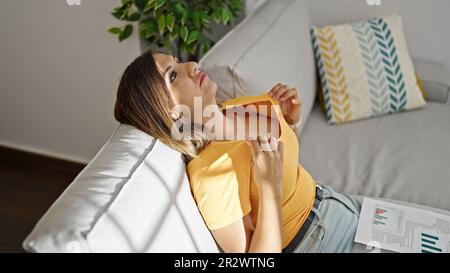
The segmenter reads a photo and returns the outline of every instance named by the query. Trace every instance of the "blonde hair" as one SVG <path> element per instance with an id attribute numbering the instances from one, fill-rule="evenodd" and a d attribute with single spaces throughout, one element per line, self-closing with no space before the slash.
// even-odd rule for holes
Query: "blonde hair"
<path id="1" fill-rule="evenodd" d="M 172 127 L 175 123 L 170 114 L 169 102 L 170 98 L 165 82 L 158 70 L 154 59 L 152 50 L 149 50 L 138 57 L 127 67 L 122 76 L 118 87 L 114 112 L 115 119 L 122 124 L 129 124 L 150 135 L 158 139 L 163 143 L 183 154 L 186 165 L 192 158 L 197 158 L 199 153 L 210 143 L 210 139 L 204 132 L 203 125 L 195 124 L 186 124 L 192 128 L 189 132 L 185 132 L 181 129 L 175 130 L 175 136 Z M 186 123 L 186 121 L 177 121 L 178 125 Z M 183 126 L 180 128 L 187 128 Z"/>

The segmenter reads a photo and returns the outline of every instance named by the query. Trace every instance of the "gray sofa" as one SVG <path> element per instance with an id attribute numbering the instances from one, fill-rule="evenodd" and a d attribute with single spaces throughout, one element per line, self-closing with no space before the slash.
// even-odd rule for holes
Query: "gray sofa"
<path id="1" fill-rule="evenodd" d="M 221 100 L 244 95 L 257 95 L 268 90 L 279 81 L 297 87 L 303 102 L 302 115 L 303 123 L 298 133 L 301 144 L 299 160 L 312 176 L 339 191 L 366 196 L 388 198 L 433 207 L 428 209 L 443 212 L 438 208 L 450 211 L 450 144 L 450 114 L 448 72 L 436 65 L 422 62 L 416 67 L 424 82 L 429 101 L 423 109 L 335 126 L 328 126 L 317 102 L 317 80 L 309 32 L 310 18 L 305 0 L 279 0 L 267 2 L 230 32 L 203 57 L 199 65 L 219 85 L 218 96 Z M 92 160 L 39 221 L 22 246 L 31 252 L 221 252 L 203 221 L 191 194 L 181 154 L 169 148 L 158 140 L 131 126 L 120 125 Z"/>
<path id="2" fill-rule="evenodd" d="M 383 116 L 342 125 L 328 125 L 317 99 L 317 82 L 309 32 L 310 21 L 306 1 L 267 1 L 254 14 L 225 37 L 200 62 L 201 68 L 220 85 L 220 94 L 223 99 L 267 91 L 278 81 L 297 87 L 304 102 L 302 114 L 304 123 L 299 138 L 301 143 L 300 162 L 315 178 L 339 191 L 359 195 L 388 198 L 450 210 L 450 123 L 449 72 L 444 66 L 416 60 L 416 68 L 426 90 L 428 103 L 423 109 Z"/>

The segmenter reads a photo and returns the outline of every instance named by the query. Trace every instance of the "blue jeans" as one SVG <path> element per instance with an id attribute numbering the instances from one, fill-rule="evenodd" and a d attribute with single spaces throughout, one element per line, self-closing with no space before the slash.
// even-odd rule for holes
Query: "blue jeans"
<path id="1" fill-rule="evenodd" d="M 391 252 L 385 250 L 375 249 L 362 244 L 356 243 L 354 241 L 362 204 L 362 197 L 338 193 L 328 186 L 322 185 L 318 180 L 317 182 L 323 189 L 323 198 L 317 209 L 313 208 L 316 216 L 299 245 L 294 249 L 294 253 L 348 253 L 352 252 L 361 253 L 370 253 Z"/>

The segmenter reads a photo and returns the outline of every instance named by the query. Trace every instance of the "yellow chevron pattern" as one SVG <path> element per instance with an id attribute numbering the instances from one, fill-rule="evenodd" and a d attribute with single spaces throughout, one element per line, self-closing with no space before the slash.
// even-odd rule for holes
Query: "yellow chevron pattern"
<path id="1" fill-rule="evenodd" d="M 323 60 L 327 82 L 330 94 L 330 99 L 332 110 L 332 122 L 335 123 L 341 124 L 352 120 L 352 113 L 350 107 L 350 97 L 348 91 L 347 80 L 345 75 L 340 52 L 334 32 L 330 27 L 317 30 L 317 37 L 319 46 Z"/>
<path id="2" fill-rule="evenodd" d="M 352 116 L 353 120 L 361 119 L 370 116 L 371 111 L 368 80 L 366 74 L 364 64 L 361 57 L 361 53 L 355 33 L 350 25 L 342 25 L 334 28 L 334 32 L 337 37 L 346 37 L 346 39 L 340 39 L 338 45 L 341 53 L 343 65 L 347 80 Z"/>

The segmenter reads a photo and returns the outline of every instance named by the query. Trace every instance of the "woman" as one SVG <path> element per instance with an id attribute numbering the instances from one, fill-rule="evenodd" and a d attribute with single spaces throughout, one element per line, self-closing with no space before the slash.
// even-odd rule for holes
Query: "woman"
<path id="1" fill-rule="evenodd" d="M 340 252 L 365 251 L 365 247 L 353 242 L 361 206 L 361 200 L 335 192 L 329 187 L 321 185 L 298 163 L 299 147 L 295 131 L 300 121 L 301 102 L 295 89 L 282 84 L 275 85 L 270 92 L 255 96 L 242 97 L 217 104 L 216 95 L 217 85 L 198 69 L 195 62 L 181 63 L 172 56 L 148 51 L 131 63 L 124 72 L 118 88 L 114 117 L 121 123 L 129 124 L 157 138 L 185 156 L 191 189 L 200 212 L 213 237 L 224 252 Z M 194 116 L 199 110 L 203 113 L 206 108 L 211 115 Z M 240 130 L 236 124 L 244 125 L 245 130 Z M 271 130 L 260 130 L 269 126 Z M 236 111 L 229 115 L 230 110 Z"/>

